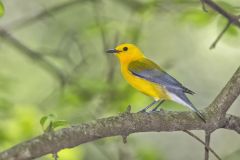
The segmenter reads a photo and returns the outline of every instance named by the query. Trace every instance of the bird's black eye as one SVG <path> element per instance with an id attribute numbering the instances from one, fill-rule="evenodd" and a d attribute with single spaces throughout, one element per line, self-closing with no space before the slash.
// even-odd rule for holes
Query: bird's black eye
<path id="1" fill-rule="evenodd" d="M 128 47 L 124 47 L 123 50 L 123 51 L 127 51 L 128 49 Z"/>

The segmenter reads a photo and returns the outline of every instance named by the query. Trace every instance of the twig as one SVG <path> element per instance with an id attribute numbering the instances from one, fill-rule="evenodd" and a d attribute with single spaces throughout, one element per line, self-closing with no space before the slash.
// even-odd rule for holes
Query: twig
<path id="1" fill-rule="evenodd" d="M 102 3 L 101 1 L 96 3 L 97 2 L 92 1 L 94 16 L 96 25 L 99 28 L 102 42 L 103 50 L 102 54 L 103 53 L 107 60 L 107 65 L 108 63 L 106 78 L 107 83 L 111 85 L 114 78 L 115 63 L 114 62 L 110 56 L 105 53 L 106 50 L 110 47 L 108 42 L 112 42 L 108 40 L 107 41 L 107 37 L 105 29 L 103 23 L 105 20 L 104 16 L 100 17 L 100 12 L 103 9 L 100 10 L 98 5 L 100 5 L 97 3 Z M 113 42 L 117 42 L 118 38 L 118 34 L 114 35 L 116 36 Z M 114 43 L 112 47 L 114 47 L 115 44 Z"/>
<path id="2" fill-rule="evenodd" d="M 96 5 L 98 5 L 97 3 L 103 3 L 100 1 L 96 3 L 96 2 L 92 1 L 93 9 L 94 16 L 96 25 L 97 26 L 99 27 L 102 41 L 103 48 L 103 52 L 105 55 L 105 50 L 108 49 L 109 46 L 108 45 L 106 37 L 106 33 L 102 23 L 102 19 L 100 18 L 100 14 L 99 7 Z"/>
<path id="3" fill-rule="evenodd" d="M 57 153 L 53 153 L 52 155 L 54 159 L 54 160 L 58 160 L 59 157 Z"/>
<path id="4" fill-rule="evenodd" d="M 204 145 L 218 160 L 221 160 L 220 156 L 218 156 L 218 155 L 210 146 L 206 146 L 205 142 L 198 137 L 196 135 L 191 132 L 187 130 L 183 130 L 183 132 L 184 132 L 191 136 Z"/>
<path id="5" fill-rule="evenodd" d="M 212 44 L 210 47 L 210 49 L 214 49 L 216 46 L 216 45 L 219 41 L 223 35 L 227 30 L 230 26 L 231 24 L 231 23 L 229 20 L 228 22 L 224 28 L 221 32 L 216 39 Z"/>
<path id="6" fill-rule="evenodd" d="M 202 4 L 202 8 L 204 12 L 208 12 L 208 10 L 207 10 L 205 5 L 203 1 L 204 0 L 200 0 L 201 4 Z"/>
<path id="7" fill-rule="evenodd" d="M 239 95 L 240 93 L 240 67 L 238 67 L 238 68 L 231 78 L 225 86 L 214 100 L 207 109 L 212 119 L 216 119 L 215 118 L 219 119 L 223 118 L 230 107 L 231 105 Z"/>
<path id="8" fill-rule="evenodd" d="M 226 26 L 225 26 L 223 30 L 218 36 L 211 46 L 210 45 L 210 49 L 216 48 L 215 47 L 216 45 L 223 35 L 227 30 L 230 26 L 232 24 L 240 28 L 240 25 L 239 16 L 234 15 L 225 10 L 220 6 L 216 3 L 211 0 L 200 0 L 203 6 L 205 5 L 203 4 L 207 4 L 207 5 L 218 13 L 220 14 L 228 20 L 228 22 Z"/>
<path id="9" fill-rule="evenodd" d="M 30 49 L 30 48 L 25 45 L 18 40 L 13 36 L 5 30 L 0 28 L 0 37 L 4 38 L 7 42 L 11 44 L 19 50 L 25 55 L 30 58 L 30 59 L 35 61 L 38 62 L 37 64 L 42 67 L 42 68 L 56 77 L 57 77 L 61 84 L 62 85 L 64 85 L 66 82 L 65 76 L 63 72 L 55 66 L 42 56 L 42 54 Z"/>
<path id="10" fill-rule="evenodd" d="M 240 22 L 238 16 L 233 15 L 227 11 L 225 10 L 220 6 L 216 3 L 211 0 L 202 0 L 202 2 L 203 2 L 209 6 L 211 8 L 223 16 L 229 21 L 233 24 L 239 27 L 240 29 Z"/>
<path id="11" fill-rule="evenodd" d="M 22 20 L 23 19 L 21 19 L 17 21 L 11 22 L 11 23 L 4 26 L 3 28 L 7 28 L 9 30 L 19 29 L 28 25 L 30 25 L 35 22 L 50 15 L 52 13 L 54 13 L 62 11 L 62 10 L 75 5 L 84 1 L 85 0 L 71 0 L 73 1 L 68 1 L 52 7 L 48 9 L 42 11 L 31 17 L 26 18 Z"/>
<path id="12" fill-rule="evenodd" d="M 210 141 L 210 137 L 211 133 L 207 131 L 205 133 L 205 160 L 209 160 L 209 153 Z"/>

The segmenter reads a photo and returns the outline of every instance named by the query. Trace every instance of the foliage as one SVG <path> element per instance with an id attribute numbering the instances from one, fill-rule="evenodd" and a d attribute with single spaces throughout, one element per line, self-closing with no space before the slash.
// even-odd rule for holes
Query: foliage
<path id="1" fill-rule="evenodd" d="M 0 17 L 3 16 L 5 11 L 4 6 L 1 0 L 0 3 Z"/>
<path id="2" fill-rule="evenodd" d="M 21 1 L 10 0 L 0 2 L 0 15 L 6 14 L 1 19 L 1 26 L 28 48 L 35 51 L 43 57 L 43 61 L 39 61 L 36 57 L 31 57 L 25 52 L 8 41 L 5 37 L 1 37 L 0 50 L 0 146 L 1 151 L 21 141 L 40 134 L 42 130 L 47 131 L 66 126 L 68 122 L 72 124 L 93 119 L 107 115 L 115 115 L 125 110 L 130 103 L 135 113 L 150 103 L 151 99 L 131 88 L 120 76 L 118 63 L 115 58 L 104 53 L 105 49 L 112 48 L 117 44 L 122 42 L 137 43 L 149 59 L 153 59 L 172 75 L 185 85 L 198 93 L 192 97 L 188 96 L 198 108 L 208 105 L 235 70 L 239 63 L 240 56 L 239 51 L 239 29 L 233 26 L 228 31 L 221 44 L 213 52 L 207 49 L 212 41 L 225 26 L 226 20 L 217 15 L 209 7 L 207 13 L 203 12 L 199 1 L 187 0 L 141 0 L 91 1 L 77 0 L 69 1 L 27 0 Z M 99 160 L 114 159 L 123 156 L 138 159 L 202 159 L 193 155 L 200 155 L 201 149 L 187 139 L 183 138 L 181 133 L 174 133 L 167 135 L 161 133 L 153 136 L 144 133 L 142 137 L 135 136 L 129 137 L 130 141 L 123 149 L 119 139 L 110 139 L 98 144 L 86 144 L 71 150 L 65 150 L 59 153 L 60 159 L 92 159 L 96 156 Z M 212 147 L 217 149 L 223 155 L 228 155 L 239 149 L 240 142 L 236 140 L 240 137 L 220 131 L 216 136 L 216 140 Z M 239 6 L 235 5 L 235 0 L 218 2 L 233 14 L 240 15 Z M 60 85 L 61 80 L 53 75 L 50 68 L 45 66 L 44 59 L 62 72 L 67 83 Z M 172 102 L 167 102 L 161 107 L 165 110 L 188 110 L 184 107 Z M 230 112 L 239 113 L 239 100 Z M 40 159 L 46 160 L 52 159 L 51 155 Z M 233 154 L 239 157 L 239 151 Z M 148 145 L 144 148 L 138 144 Z M 193 150 L 187 154 L 185 150 Z M 222 140 L 223 136 L 228 138 Z"/>
<path id="3" fill-rule="evenodd" d="M 50 115 L 44 116 L 40 119 L 40 123 L 44 132 L 47 132 L 54 131 L 55 128 L 56 130 L 56 128 L 65 126 L 69 123 L 65 120 L 57 120 L 55 115 L 52 114 L 48 114 Z"/>

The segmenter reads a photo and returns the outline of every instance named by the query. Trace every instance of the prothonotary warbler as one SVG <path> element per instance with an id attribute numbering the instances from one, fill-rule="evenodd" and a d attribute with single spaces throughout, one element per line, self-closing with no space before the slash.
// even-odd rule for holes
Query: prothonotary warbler
<path id="1" fill-rule="evenodd" d="M 155 63 L 149 59 L 145 57 L 139 48 L 132 44 L 122 44 L 113 49 L 107 50 L 107 53 L 111 53 L 115 54 L 118 58 L 121 66 L 121 71 L 123 76 L 128 82 L 132 86 L 143 93 L 151 97 L 153 97 L 154 101 L 142 110 L 140 110 L 144 112 L 155 104 L 159 102 L 159 104 L 151 111 L 156 111 L 159 106 L 166 100 L 171 100 L 183 105 L 189 108 L 193 111 L 205 122 L 205 118 L 196 108 L 190 101 L 185 94 L 194 94 L 194 92 L 185 87 L 173 77 L 164 71 Z"/>

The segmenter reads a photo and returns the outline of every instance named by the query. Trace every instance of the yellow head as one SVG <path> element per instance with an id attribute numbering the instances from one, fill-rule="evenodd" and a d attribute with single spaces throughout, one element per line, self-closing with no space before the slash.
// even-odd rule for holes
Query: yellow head
<path id="1" fill-rule="evenodd" d="M 120 63 L 128 63 L 130 62 L 144 57 L 144 56 L 140 49 L 134 45 L 132 44 L 122 44 L 118 45 L 115 49 L 110 49 L 106 52 L 109 53 L 113 53 L 117 56 L 120 61 Z"/>

